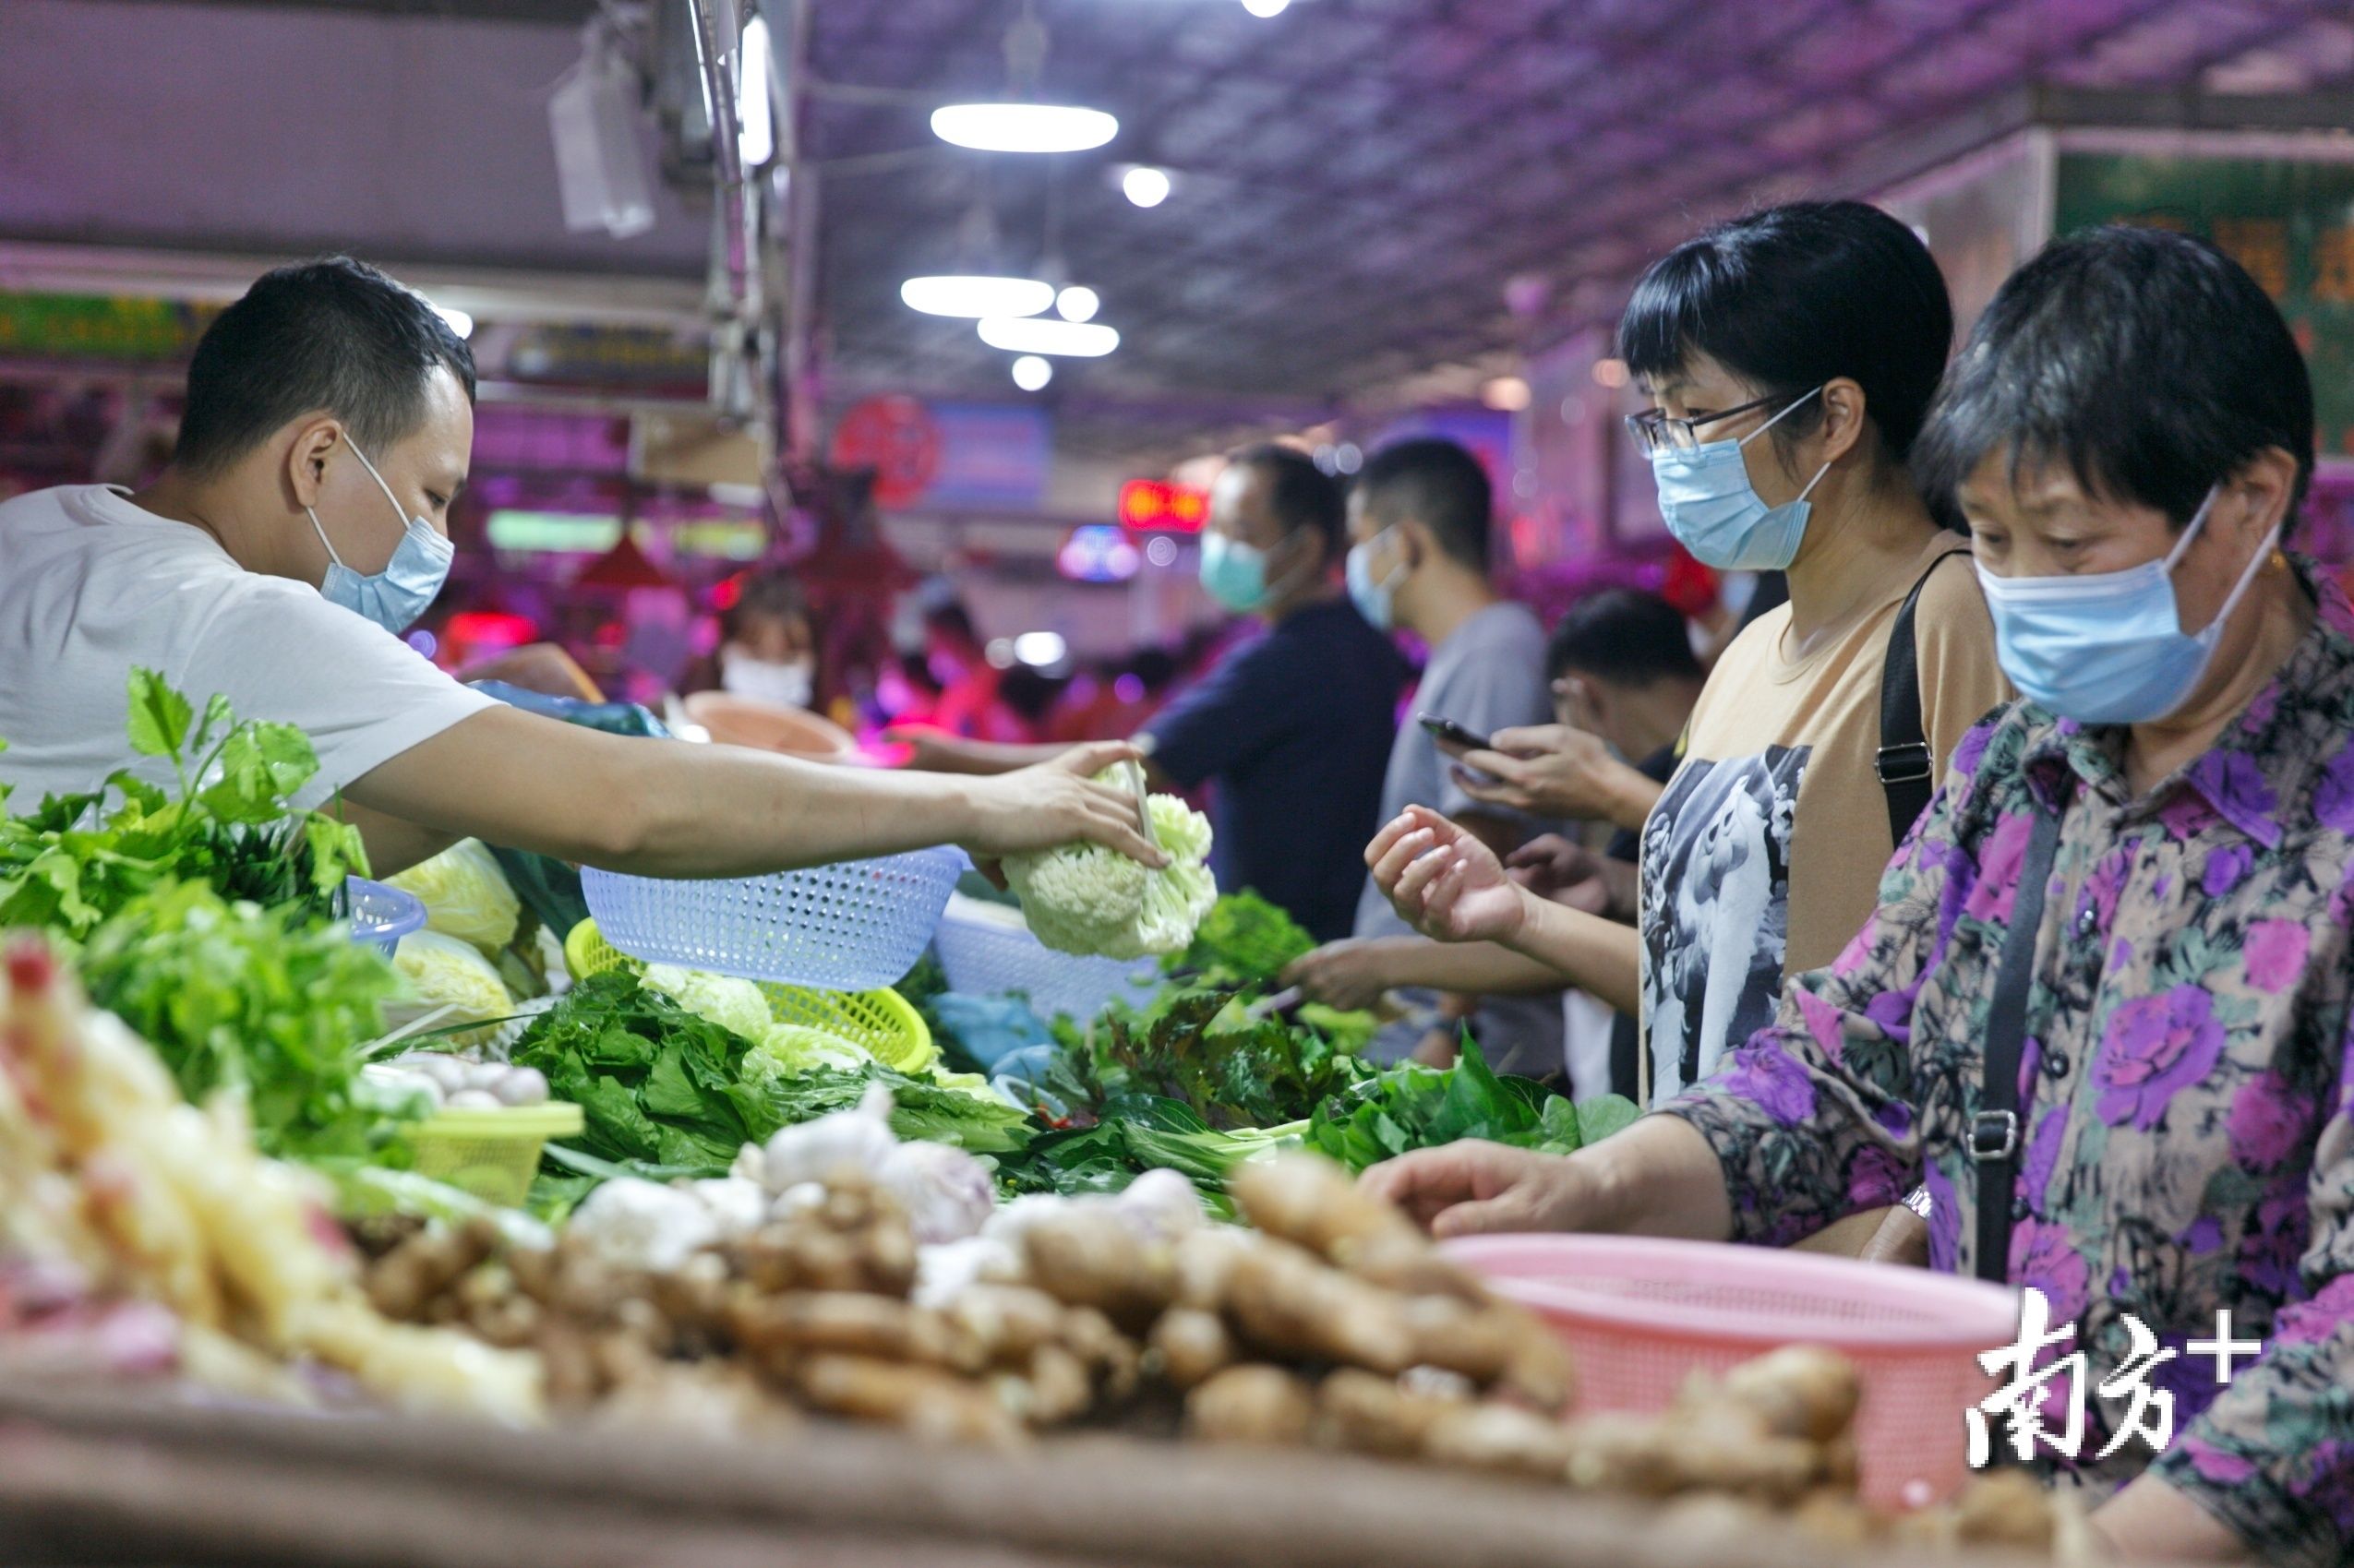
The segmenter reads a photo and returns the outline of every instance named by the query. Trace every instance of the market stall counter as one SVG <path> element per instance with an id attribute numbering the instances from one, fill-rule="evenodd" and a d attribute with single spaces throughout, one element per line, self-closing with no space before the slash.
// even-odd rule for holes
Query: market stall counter
<path id="1" fill-rule="evenodd" d="M 0 1556 L 59 1563 L 160 1562 L 326 1568 L 396 1562 L 422 1568 L 610 1568 L 792 1562 L 856 1567 L 922 1562 L 943 1568 L 1833 1568 L 1898 1561 L 1995 1565 L 2031 1559 L 1925 1547 L 1843 1548 L 1701 1500 L 1664 1509 L 1615 1504 L 1482 1478 L 1345 1456 L 1185 1447 L 1113 1435 L 1064 1440 L 1010 1454 L 931 1446 L 877 1430 L 817 1423 L 789 1436 L 740 1442 L 624 1430 L 561 1430 L 522 1436 L 489 1427 L 405 1419 L 310 1418 L 266 1408 L 191 1405 L 114 1390 L 0 1384 Z"/>

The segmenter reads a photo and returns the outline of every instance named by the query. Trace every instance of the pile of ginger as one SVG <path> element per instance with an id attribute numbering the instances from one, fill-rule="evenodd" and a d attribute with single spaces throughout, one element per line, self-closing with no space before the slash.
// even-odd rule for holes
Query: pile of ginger
<path id="1" fill-rule="evenodd" d="M 919 1254 L 904 1213 L 883 1193 L 847 1179 L 739 1241 L 706 1249 L 667 1275 L 621 1272 L 570 1240 L 546 1251 L 502 1251 L 488 1231 L 421 1232 L 378 1249 L 366 1278 L 378 1310 L 400 1321 L 464 1327 L 495 1346 L 540 1355 L 553 1408 L 602 1419 L 682 1423 L 723 1435 L 788 1428 L 808 1413 L 890 1425 L 923 1439 L 1011 1448 L 1039 1433 L 1088 1424 L 1147 1431 L 1175 1425 L 1195 1442 L 1313 1447 L 1445 1466 L 1660 1504 L 1731 1529 L 1772 1513 L 1847 1543 L 1998 1544 L 2050 1552 L 2057 1517 L 2040 1490 L 2016 1476 L 1984 1480 L 1946 1509 L 1896 1516 L 1860 1501 L 1853 1426 L 1861 1391 L 1854 1368 L 1829 1349 L 1793 1346 L 1712 1379 L 1699 1375 L 1664 1413 L 1573 1415 L 1574 1369 L 1553 1330 L 1448 1260 L 1399 1212 L 1363 1194 L 1328 1161 L 1298 1155 L 1244 1165 L 1230 1184 L 1243 1225 L 1143 1234 L 1097 1204 L 1046 1205 L 1020 1229 L 1018 1256 L 933 1306 L 915 1300 Z"/>

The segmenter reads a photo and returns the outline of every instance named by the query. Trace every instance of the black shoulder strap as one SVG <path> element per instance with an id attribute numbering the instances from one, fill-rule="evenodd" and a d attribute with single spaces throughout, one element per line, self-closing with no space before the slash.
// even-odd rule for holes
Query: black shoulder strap
<path id="1" fill-rule="evenodd" d="M 2000 953 L 1995 993 L 1988 1016 L 1979 1107 L 1969 1127 L 1968 1154 L 1975 1166 L 1977 1207 L 1976 1272 L 1983 1279 L 2006 1284 L 2016 1173 L 2024 1111 L 2018 1088 L 2038 935 L 2064 813 L 2036 805 L 2034 830 L 2020 869 L 2010 924 Z"/>
<path id="2" fill-rule="evenodd" d="M 1880 746 L 1875 765 L 1885 794 L 1893 846 L 1901 845 L 1931 799 L 1935 783 L 1935 759 L 1925 734 L 1919 683 L 1916 624 L 1918 603 L 1931 575 L 1949 560 L 1969 552 L 1958 550 L 1943 554 L 1924 571 L 1904 599 L 1892 628 L 1885 657 L 1880 692 Z"/>

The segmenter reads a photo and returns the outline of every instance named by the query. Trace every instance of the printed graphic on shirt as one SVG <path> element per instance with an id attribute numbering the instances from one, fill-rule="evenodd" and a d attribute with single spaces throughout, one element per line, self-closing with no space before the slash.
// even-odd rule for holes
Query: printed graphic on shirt
<path id="1" fill-rule="evenodd" d="M 1771 747 L 1761 755 L 1714 761 L 1693 758 L 1677 772 L 1646 825 L 1640 866 L 1642 983 L 1655 1102 L 1711 1073 L 1724 1054 L 1772 1021 L 1782 984 L 1788 923 L 1789 856 L 1796 804 L 1811 748 Z"/>

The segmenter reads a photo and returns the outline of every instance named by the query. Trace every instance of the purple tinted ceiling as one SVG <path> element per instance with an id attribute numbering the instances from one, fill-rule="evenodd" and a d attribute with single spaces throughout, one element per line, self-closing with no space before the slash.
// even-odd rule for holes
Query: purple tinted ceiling
<path id="1" fill-rule="evenodd" d="M 823 182 L 824 328 L 833 364 L 847 382 L 1002 390 L 1004 364 L 963 325 L 914 316 L 895 297 L 902 277 L 952 265 L 959 217 L 982 195 L 994 208 L 1007 267 L 1038 264 L 1049 163 L 1058 183 L 1070 275 L 1099 289 L 1125 344 L 1111 360 L 1066 365 L 1057 386 L 1081 392 L 1339 401 L 1440 364 L 1471 362 L 1516 341 L 1501 288 L 1515 273 L 1546 273 L 1559 301 L 1583 281 L 1610 284 L 1703 219 L 1762 197 L 1840 183 L 1857 153 L 2032 83 L 2127 90 L 2199 85 L 2276 91 L 2331 85 L 2354 73 L 2354 35 L 2342 5 L 2265 0 L 1302 0 L 1274 20 L 1255 19 L 1234 0 L 1039 0 L 1052 39 L 1041 96 L 1113 110 L 1123 129 L 1102 152 L 1032 161 L 935 149 L 896 164 L 849 166 Z M 1019 0 L 813 0 L 812 66 L 825 83 L 993 97 L 1004 79 L 1001 41 Z M 928 147 L 923 109 L 825 96 L 813 108 L 812 151 L 825 161 Z M 1116 190 L 1111 167 L 1133 161 L 1171 167 L 1181 186 L 1161 209 L 1132 209 Z"/>

